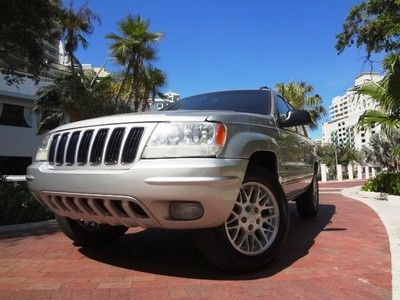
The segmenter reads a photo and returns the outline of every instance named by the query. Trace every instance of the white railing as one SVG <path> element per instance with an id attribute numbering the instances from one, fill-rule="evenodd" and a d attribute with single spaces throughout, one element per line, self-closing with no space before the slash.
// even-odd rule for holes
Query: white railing
<path id="1" fill-rule="evenodd" d="M 328 168 L 326 164 L 321 164 L 320 166 L 321 182 L 325 182 L 329 180 L 334 180 L 343 181 L 344 175 L 345 173 L 348 180 L 359 179 L 367 179 L 372 178 L 376 176 L 376 171 L 375 167 L 369 166 L 365 166 L 349 164 L 350 165 L 345 166 L 345 172 L 343 166 L 341 164 Z M 330 169 L 334 171 L 334 176 L 328 176 L 330 173 Z"/>

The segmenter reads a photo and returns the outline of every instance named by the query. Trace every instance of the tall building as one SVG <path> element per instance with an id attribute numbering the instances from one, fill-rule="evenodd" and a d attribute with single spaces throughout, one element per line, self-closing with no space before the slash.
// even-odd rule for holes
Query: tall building
<path id="1" fill-rule="evenodd" d="M 36 85 L 29 71 L 28 67 L 23 60 L 15 57 L 21 62 L 20 67 L 15 71 L 24 81 L 19 84 L 8 84 L 4 71 L 0 69 L 0 169 L 0 173 L 11 175 L 21 175 L 25 174 L 26 168 L 33 160 L 37 149 L 43 137 L 37 135 L 37 124 L 40 116 L 33 111 L 33 105 L 36 98 L 37 91 L 42 87 L 51 84 L 55 69 L 41 72 L 40 82 Z M 45 51 L 47 60 L 51 63 L 57 64 L 59 59 L 58 47 L 49 43 L 45 43 Z"/>
<path id="2" fill-rule="evenodd" d="M 343 145 L 348 144 L 359 150 L 364 146 L 367 146 L 372 134 L 381 132 L 379 126 L 371 129 L 361 130 L 356 126 L 360 116 L 366 111 L 372 109 L 377 109 L 377 102 L 366 96 L 357 94 L 354 90 L 354 87 L 362 85 L 369 82 L 376 82 L 382 79 L 381 75 L 374 73 L 366 73 L 358 76 L 355 80 L 355 85 L 346 91 L 345 95 L 335 97 L 332 99 L 332 103 L 329 107 L 330 115 L 330 120 L 324 123 L 323 124 L 322 129 L 323 139 L 324 143 L 333 143 L 339 145 Z"/>

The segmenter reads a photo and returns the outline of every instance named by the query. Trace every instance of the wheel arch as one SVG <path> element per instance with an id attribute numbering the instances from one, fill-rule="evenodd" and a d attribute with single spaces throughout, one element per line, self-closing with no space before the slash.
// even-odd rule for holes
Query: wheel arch
<path id="1" fill-rule="evenodd" d="M 252 167 L 261 167 L 267 169 L 269 172 L 278 177 L 279 170 L 278 167 L 278 159 L 277 155 L 274 151 L 268 150 L 259 150 L 261 151 L 256 151 L 250 156 L 248 165 L 247 169 L 251 168 Z"/>

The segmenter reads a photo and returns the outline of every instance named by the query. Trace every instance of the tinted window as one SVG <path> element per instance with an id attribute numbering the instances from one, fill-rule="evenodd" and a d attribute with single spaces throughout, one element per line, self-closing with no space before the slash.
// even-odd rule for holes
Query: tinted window
<path id="1" fill-rule="evenodd" d="M 276 105 L 277 115 L 279 118 L 280 119 L 285 119 L 289 110 L 290 110 L 286 102 L 282 97 L 278 96 L 277 95 Z"/>
<path id="2" fill-rule="evenodd" d="M 24 107 L 22 106 L 7 104 L 3 104 L 0 117 L 0 125 L 5 125 L 23 127 L 31 127 L 26 123 L 25 119 L 24 114 Z"/>
<path id="3" fill-rule="evenodd" d="M 202 94 L 182 99 L 172 105 L 165 108 L 164 110 L 221 110 L 241 112 L 249 113 L 266 114 L 270 114 L 270 92 L 261 90 L 252 91 L 248 90 L 244 91 L 237 91 L 219 92 Z"/>

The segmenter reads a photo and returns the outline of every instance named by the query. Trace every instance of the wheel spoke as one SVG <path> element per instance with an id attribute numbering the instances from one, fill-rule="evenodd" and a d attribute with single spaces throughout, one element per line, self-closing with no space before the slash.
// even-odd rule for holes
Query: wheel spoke
<path id="1" fill-rule="evenodd" d="M 255 233 L 254 236 L 253 249 L 257 249 L 257 250 L 262 248 L 262 244 L 259 240 L 258 236 Z"/>
<path id="2" fill-rule="evenodd" d="M 266 244 L 267 244 L 269 240 L 267 236 L 267 235 L 263 229 L 260 229 L 259 231 L 262 236 L 263 240 L 265 243 Z"/>

